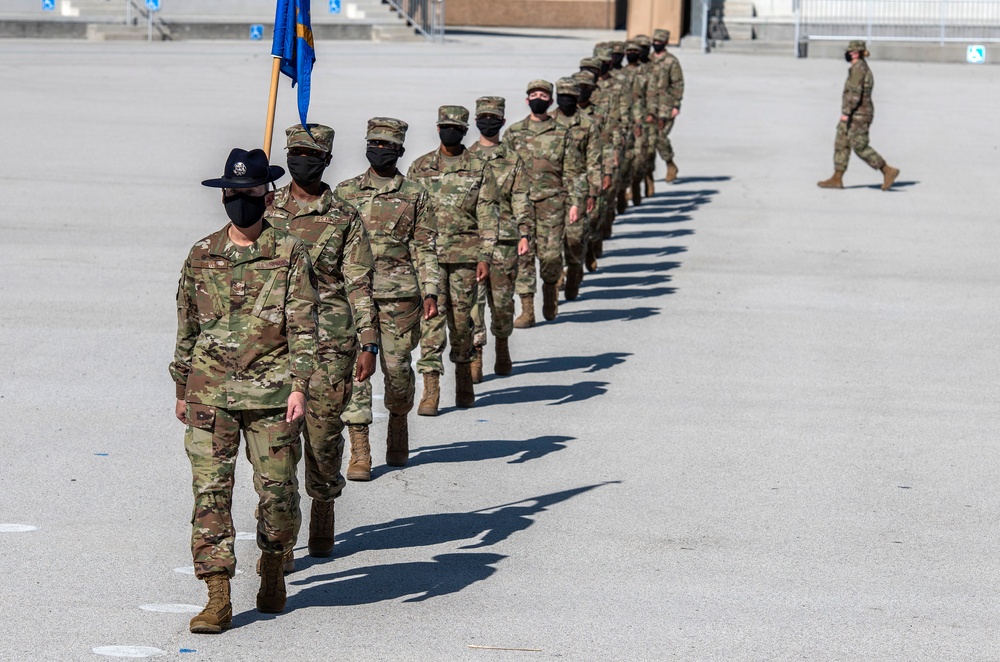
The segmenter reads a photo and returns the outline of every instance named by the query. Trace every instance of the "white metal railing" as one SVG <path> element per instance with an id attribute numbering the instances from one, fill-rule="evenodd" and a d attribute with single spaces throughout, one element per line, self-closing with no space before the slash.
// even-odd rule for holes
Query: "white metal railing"
<path id="1" fill-rule="evenodd" d="M 811 40 L 838 40 L 861 39 L 868 41 L 898 41 L 947 43 L 956 42 L 1000 42 L 1000 0 L 795 0 L 796 43 Z"/>
<path id="2" fill-rule="evenodd" d="M 445 29 L 445 12 L 444 0 L 382 0 L 387 3 L 419 33 L 430 41 L 443 41 Z"/>

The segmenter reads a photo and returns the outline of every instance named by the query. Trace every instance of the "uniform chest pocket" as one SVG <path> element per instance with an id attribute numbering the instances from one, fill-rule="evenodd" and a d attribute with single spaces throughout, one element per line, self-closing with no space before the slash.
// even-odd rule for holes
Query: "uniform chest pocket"
<path id="1" fill-rule="evenodd" d="M 191 265 L 195 280 L 195 301 L 199 323 L 205 324 L 224 316 L 228 307 L 226 304 L 230 287 L 231 275 L 229 268 L 229 262 L 225 260 L 209 260 L 192 261 Z"/>
<path id="2" fill-rule="evenodd" d="M 257 317 L 277 325 L 283 324 L 285 315 L 285 302 L 288 294 L 289 262 L 286 258 L 252 264 L 246 271 L 246 278 L 248 285 L 248 291 L 258 291 L 251 314 Z"/>
<path id="3" fill-rule="evenodd" d="M 473 212 L 474 215 L 480 192 L 481 186 L 481 180 L 478 178 L 466 178 L 462 188 L 467 191 L 461 206 L 464 210 Z"/>
<path id="4" fill-rule="evenodd" d="M 386 228 L 387 232 L 391 234 L 397 239 L 405 241 L 410 236 L 414 226 L 413 215 L 414 217 L 413 206 L 409 201 L 403 200 L 384 201 L 385 211 L 391 219 Z"/>

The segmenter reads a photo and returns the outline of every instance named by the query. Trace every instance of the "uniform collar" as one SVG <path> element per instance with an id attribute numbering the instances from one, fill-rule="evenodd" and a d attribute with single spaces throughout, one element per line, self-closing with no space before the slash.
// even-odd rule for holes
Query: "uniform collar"
<path id="1" fill-rule="evenodd" d="M 399 191 L 403 182 L 403 175 L 397 170 L 389 183 L 383 188 L 379 188 L 373 183 L 371 175 L 371 169 L 369 168 L 360 176 L 359 185 L 362 190 L 374 190 L 380 193 L 389 193 Z"/>
<path id="2" fill-rule="evenodd" d="M 291 193 L 291 182 L 276 192 L 273 207 L 282 209 L 290 214 L 290 218 L 308 215 L 325 215 L 332 206 L 334 197 L 330 186 L 323 181 L 320 196 L 314 201 L 306 203 L 294 199 Z"/>
<path id="3" fill-rule="evenodd" d="M 276 243 L 275 230 L 265 218 L 261 234 L 255 242 L 245 250 L 240 258 L 234 263 L 242 263 L 261 258 L 270 258 L 275 255 Z M 209 255 L 230 259 L 225 247 L 229 244 L 229 228 L 233 224 L 229 223 L 220 231 L 213 236 L 209 249 Z"/>

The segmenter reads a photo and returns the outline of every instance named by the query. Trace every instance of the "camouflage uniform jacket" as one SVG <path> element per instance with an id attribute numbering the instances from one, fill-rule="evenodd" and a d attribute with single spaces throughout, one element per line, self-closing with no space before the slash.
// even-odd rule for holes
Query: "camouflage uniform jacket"
<path id="1" fill-rule="evenodd" d="M 615 170 L 616 154 L 616 146 L 614 138 L 618 133 L 611 129 L 611 124 L 607 119 L 602 108 L 590 102 L 586 108 L 580 107 L 577 112 L 582 113 L 588 117 L 594 122 L 598 148 L 600 152 L 600 170 L 598 180 L 598 193 L 601 189 L 603 176 L 612 176 Z M 590 174 L 588 170 L 588 179 Z"/>
<path id="2" fill-rule="evenodd" d="M 353 350 L 360 336 L 361 344 L 378 343 L 372 294 L 372 279 L 374 260 L 367 234 L 356 210 L 340 198 L 325 183 L 319 199 L 310 203 L 299 202 L 291 195 L 290 184 L 276 191 L 274 202 L 264 215 L 275 227 L 286 231 L 305 242 L 317 279 L 319 295 L 318 320 L 319 356 Z"/>
<path id="3" fill-rule="evenodd" d="M 842 114 L 847 116 L 853 120 L 871 122 L 874 114 L 874 107 L 872 97 L 874 82 L 872 73 L 864 58 L 860 58 L 851 65 L 844 89 L 842 105 Z"/>
<path id="4" fill-rule="evenodd" d="M 672 109 L 681 107 L 684 91 L 684 82 L 683 73 L 679 62 L 675 56 L 665 50 L 662 55 L 651 54 L 651 62 L 655 72 L 651 88 L 654 96 L 649 107 L 653 109 L 653 114 L 662 119 L 671 119 Z"/>
<path id="5" fill-rule="evenodd" d="M 529 198 L 529 181 L 522 160 L 503 142 L 489 151 L 477 141 L 468 149 L 472 153 L 486 161 L 497 184 L 499 199 L 499 221 L 497 235 L 498 242 L 517 242 L 521 236 L 534 236 L 534 210 Z"/>
<path id="6" fill-rule="evenodd" d="M 374 296 L 380 299 L 399 299 L 417 296 L 422 293 L 438 295 L 439 266 L 436 251 L 436 231 L 426 191 L 418 184 L 405 178 L 397 171 L 391 182 L 378 189 L 373 181 L 370 169 L 358 176 L 340 183 L 334 193 L 349 203 L 358 211 L 367 231 L 375 261 Z"/>
<path id="7" fill-rule="evenodd" d="M 624 130 L 631 132 L 638 123 L 636 105 L 633 101 L 635 92 L 635 73 L 634 68 L 623 67 L 621 70 L 612 70 L 612 75 L 616 81 L 619 88 L 620 115 L 622 120 Z"/>
<path id="8" fill-rule="evenodd" d="M 553 114 L 554 119 L 567 128 L 571 142 L 577 149 L 586 167 L 586 179 L 588 186 L 588 196 L 595 197 L 601 192 L 601 182 L 603 174 L 603 152 L 600 142 L 599 127 L 589 114 L 579 110 L 572 116 L 568 116 L 560 109 L 556 109 Z"/>
<path id="9" fill-rule="evenodd" d="M 233 244 L 228 237 L 229 225 L 195 244 L 183 265 L 177 293 L 178 328 L 174 359 L 170 366 L 178 400 L 235 410 L 284 408 L 292 391 L 306 392 L 317 354 L 315 311 L 317 300 L 307 249 L 299 240 L 266 224 L 257 242 L 244 249 Z"/>
<path id="10" fill-rule="evenodd" d="M 529 176 L 531 201 L 539 201 L 563 194 L 568 196 L 567 204 L 584 208 L 588 192 L 585 164 L 578 149 L 573 146 L 566 127 L 554 119 L 536 121 L 528 117 L 512 125 L 504 135 L 504 139 L 523 161 Z"/>
<path id="11" fill-rule="evenodd" d="M 608 137 L 608 141 L 617 150 L 621 149 L 624 143 L 622 132 L 624 130 L 622 122 L 620 85 L 617 79 L 610 76 L 597 81 L 597 85 L 591 96 L 591 105 L 597 108 L 596 113 L 601 115 L 604 119 L 605 130 Z"/>
<path id="12" fill-rule="evenodd" d="M 647 106 L 649 77 L 647 73 L 650 68 L 649 65 L 630 65 L 625 69 L 631 73 L 630 87 L 626 89 L 629 96 L 629 102 L 631 107 L 632 119 L 635 124 L 642 124 L 651 110 Z"/>
<path id="13" fill-rule="evenodd" d="M 407 178 L 421 184 L 428 192 L 437 226 L 438 263 L 453 264 L 491 261 L 496 242 L 499 213 L 497 187 L 491 172 L 487 170 L 485 161 L 466 150 L 453 159 L 445 157 L 439 148 L 414 160 L 408 171 Z"/>

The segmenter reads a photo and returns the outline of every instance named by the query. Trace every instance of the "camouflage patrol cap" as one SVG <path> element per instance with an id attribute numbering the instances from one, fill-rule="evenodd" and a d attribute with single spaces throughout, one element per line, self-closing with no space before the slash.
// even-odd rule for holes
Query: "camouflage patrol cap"
<path id="1" fill-rule="evenodd" d="M 602 62 L 610 62 L 612 59 L 612 52 L 609 46 L 595 51 L 595 55 L 594 57 Z"/>
<path id="2" fill-rule="evenodd" d="M 286 129 L 287 142 L 286 149 L 290 149 L 294 147 L 301 147 L 331 153 L 335 132 L 333 128 L 318 124 L 308 124 L 308 132 L 300 123 Z"/>
<path id="3" fill-rule="evenodd" d="M 588 57 L 580 60 L 579 66 L 581 69 L 588 68 L 600 70 L 601 66 L 601 59 L 596 57 Z"/>
<path id="4" fill-rule="evenodd" d="M 545 80 L 539 79 L 530 81 L 527 87 L 527 93 L 529 94 L 534 91 L 541 91 L 546 93 L 551 96 L 553 92 L 553 88 L 551 83 Z"/>
<path id="5" fill-rule="evenodd" d="M 853 40 L 847 45 L 846 52 L 862 52 L 867 51 L 866 42 L 859 40 Z"/>
<path id="6" fill-rule="evenodd" d="M 565 77 L 559 79 L 556 84 L 556 88 L 557 94 L 563 95 L 578 96 L 580 93 L 580 89 L 579 85 L 575 79 L 571 77 Z"/>
<path id="7" fill-rule="evenodd" d="M 656 29 L 653 34 L 653 41 L 665 42 L 669 42 L 670 35 L 670 31 L 665 29 Z"/>
<path id="8" fill-rule="evenodd" d="M 596 87 L 596 78 L 592 72 L 586 71 L 581 71 L 573 74 L 572 78 L 577 82 L 580 87 Z"/>
<path id="9" fill-rule="evenodd" d="M 446 105 L 439 108 L 438 115 L 437 125 L 457 125 L 466 128 L 468 127 L 469 111 L 465 107 L 454 105 Z"/>
<path id="10" fill-rule="evenodd" d="M 375 117 L 368 120 L 366 141 L 385 141 L 403 145 L 408 127 L 406 122 L 398 119 L 385 117 Z"/>
<path id="11" fill-rule="evenodd" d="M 631 39 L 624 42 L 624 50 L 627 51 L 633 50 L 636 51 L 640 50 L 640 46 L 635 40 Z"/>
<path id="12" fill-rule="evenodd" d="M 497 96 L 486 96 L 476 99 L 476 117 L 486 114 L 498 116 L 503 119 L 505 112 L 505 98 Z"/>
<path id="13" fill-rule="evenodd" d="M 648 47 L 651 45 L 651 41 L 650 37 L 644 34 L 640 34 L 633 38 L 633 41 L 641 47 Z"/>
<path id="14" fill-rule="evenodd" d="M 621 41 L 614 41 L 610 42 L 610 46 L 612 54 L 624 54 L 625 50 L 625 42 Z"/>

